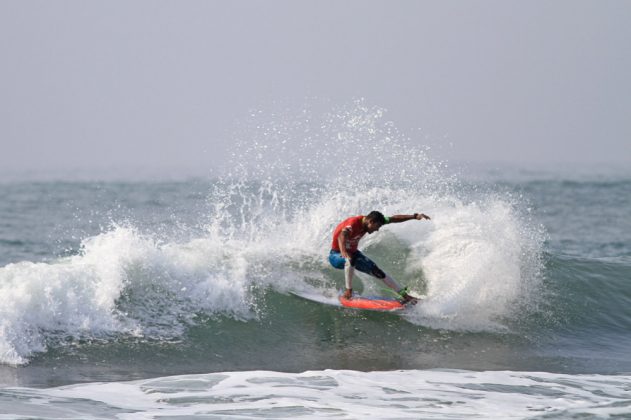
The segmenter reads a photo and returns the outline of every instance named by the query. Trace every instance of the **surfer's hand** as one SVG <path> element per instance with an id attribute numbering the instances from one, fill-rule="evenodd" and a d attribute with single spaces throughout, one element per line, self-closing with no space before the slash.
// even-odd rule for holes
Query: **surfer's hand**
<path id="1" fill-rule="evenodd" d="M 414 216 L 415 219 L 418 220 L 430 220 L 432 219 L 428 216 L 422 213 L 415 213 Z"/>

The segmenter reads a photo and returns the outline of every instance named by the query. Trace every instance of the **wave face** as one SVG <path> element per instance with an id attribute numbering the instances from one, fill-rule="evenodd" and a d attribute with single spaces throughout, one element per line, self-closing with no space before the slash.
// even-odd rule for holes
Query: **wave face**
<path id="1" fill-rule="evenodd" d="M 430 158 L 428 149 L 416 147 L 387 120 L 383 110 L 358 102 L 349 107 L 317 115 L 278 116 L 257 114 L 250 125 L 244 125 L 229 172 L 215 180 L 173 182 L 39 182 L 2 184 L 0 247 L 3 265 L 0 269 L 0 362 L 9 365 L 28 365 L 21 372 L 24 382 L 37 381 L 37 369 L 50 369 L 61 361 L 72 365 L 78 377 L 122 377 L 249 369 L 299 371 L 324 368 L 365 370 L 435 368 L 536 370 L 615 373 L 629 369 L 629 307 L 630 242 L 619 205 L 628 205 L 629 180 L 611 180 L 505 179 L 497 182 L 473 181 Z M 433 220 L 389 225 L 362 240 L 363 251 L 395 278 L 423 300 L 403 316 L 346 311 L 303 302 L 287 294 L 292 290 L 335 290 L 343 285 L 343 275 L 326 262 L 334 226 L 349 215 L 364 214 L 374 209 L 390 214 L 424 212 Z M 360 274 L 357 289 L 382 294 L 383 284 Z M 598 229 L 581 218 L 606 213 Z M 112 368 L 89 370 L 95 359 Z M 68 371 L 60 382 L 77 380 Z M 572 209 L 586 209 L 579 217 Z"/>

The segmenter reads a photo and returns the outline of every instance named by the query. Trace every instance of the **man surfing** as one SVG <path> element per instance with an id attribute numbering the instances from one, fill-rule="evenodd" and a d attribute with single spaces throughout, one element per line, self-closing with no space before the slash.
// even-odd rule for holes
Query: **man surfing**
<path id="1" fill-rule="evenodd" d="M 345 289 L 343 297 L 347 299 L 352 299 L 352 281 L 355 269 L 368 274 L 381 280 L 401 297 L 401 303 L 416 303 L 417 299 L 408 294 L 406 288 L 402 288 L 395 280 L 384 272 L 371 260 L 358 250 L 358 244 L 360 240 L 366 233 L 370 234 L 379 230 L 383 225 L 391 223 L 399 223 L 411 220 L 430 220 L 430 216 L 420 213 L 415 213 L 411 215 L 395 215 L 388 217 L 377 211 L 373 211 L 366 215 L 361 215 L 348 218 L 339 224 L 334 231 L 329 260 L 332 266 L 338 269 L 344 269 L 345 275 Z"/>

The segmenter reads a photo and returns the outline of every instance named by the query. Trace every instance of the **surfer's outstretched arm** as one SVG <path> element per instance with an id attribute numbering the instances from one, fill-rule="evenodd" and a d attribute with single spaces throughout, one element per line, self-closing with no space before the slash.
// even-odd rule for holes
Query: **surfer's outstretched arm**
<path id="1" fill-rule="evenodd" d="M 346 258 L 344 259 L 350 260 L 351 256 L 348 254 L 348 250 L 346 248 L 347 238 L 348 240 L 349 228 L 344 228 L 346 229 L 342 230 L 338 238 L 338 243 L 342 257 Z"/>
<path id="2" fill-rule="evenodd" d="M 410 220 L 430 220 L 432 219 L 428 216 L 422 213 L 415 213 L 411 215 L 394 215 L 389 217 L 388 219 L 388 223 L 399 223 L 404 222 Z"/>

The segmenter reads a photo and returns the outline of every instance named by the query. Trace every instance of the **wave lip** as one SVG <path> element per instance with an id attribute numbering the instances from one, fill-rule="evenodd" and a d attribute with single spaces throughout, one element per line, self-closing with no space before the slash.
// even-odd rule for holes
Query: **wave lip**
<path id="1" fill-rule="evenodd" d="M 210 239 L 200 240 L 185 244 L 162 244 L 132 228 L 116 226 L 109 231 L 84 240 L 79 255 L 47 263 L 20 262 L 0 268 L 0 362 L 12 365 L 26 364 L 34 353 L 45 351 L 48 346 L 92 338 L 115 338 L 123 336 L 141 336 L 149 339 L 164 340 L 181 335 L 196 313 L 214 314 L 218 312 L 242 319 L 252 317 L 243 262 L 239 258 L 227 259 L 222 245 Z"/>
<path id="2" fill-rule="evenodd" d="M 426 249 L 426 253 L 417 255 L 415 264 L 422 267 L 427 283 L 427 296 L 420 309 L 432 327 L 470 330 L 490 330 L 501 327 L 497 320 L 513 316 L 517 307 L 523 308 L 532 304 L 537 298 L 535 293 L 541 286 L 541 267 L 540 254 L 543 240 L 533 232 L 524 232 L 524 222 L 509 202 L 489 196 L 485 201 L 466 203 L 455 201 L 454 205 L 437 209 L 432 231 L 423 245 Z"/>
<path id="3" fill-rule="evenodd" d="M 24 364 L 32 353 L 45 350 L 47 340 L 53 337 L 80 336 L 88 330 L 91 334 L 100 332 L 119 331 L 125 329 L 113 315 L 116 300 L 122 288 L 123 279 L 118 269 L 120 265 L 104 257 L 107 253 L 96 253 L 91 250 L 98 244 L 86 244 L 85 254 L 61 260 L 52 264 L 25 262 L 10 264 L 0 269 L 1 324 L 0 353 L 1 361 L 10 364 Z"/>

